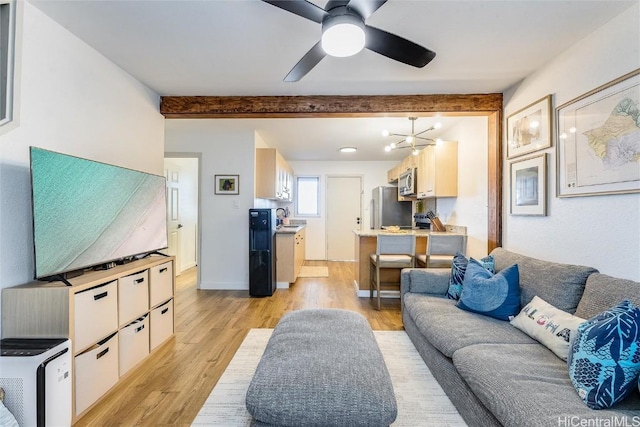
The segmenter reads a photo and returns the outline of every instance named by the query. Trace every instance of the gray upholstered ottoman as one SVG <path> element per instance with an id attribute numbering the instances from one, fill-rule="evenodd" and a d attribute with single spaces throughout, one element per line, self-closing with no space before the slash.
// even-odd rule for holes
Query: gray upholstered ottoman
<path id="1" fill-rule="evenodd" d="M 355 312 L 335 309 L 309 309 L 296 311 L 283 316 L 272 334 L 247 391 L 246 406 L 254 421 L 254 425 L 263 426 L 388 426 L 396 419 L 397 407 L 392 383 L 381 353 L 369 324 L 363 316 Z"/>

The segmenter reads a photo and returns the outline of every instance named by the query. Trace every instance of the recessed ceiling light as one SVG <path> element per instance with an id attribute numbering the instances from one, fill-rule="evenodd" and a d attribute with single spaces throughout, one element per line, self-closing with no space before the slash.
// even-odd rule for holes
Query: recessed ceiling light
<path id="1" fill-rule="evenodd" d="M 340 150 L 340 152 L 346 153 L 350 153 L 358 151 L 356 147 L 341 147 Z"/>

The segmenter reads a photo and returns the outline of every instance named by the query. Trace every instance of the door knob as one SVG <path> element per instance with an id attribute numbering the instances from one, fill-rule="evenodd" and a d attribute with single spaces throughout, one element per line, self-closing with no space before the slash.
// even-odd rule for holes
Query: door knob
<path id="1" fill-rule="evenodd" d="M 177 227 L 179 229 L 183 227 L 183 225 L 182 224 L 178 224 Z"/>

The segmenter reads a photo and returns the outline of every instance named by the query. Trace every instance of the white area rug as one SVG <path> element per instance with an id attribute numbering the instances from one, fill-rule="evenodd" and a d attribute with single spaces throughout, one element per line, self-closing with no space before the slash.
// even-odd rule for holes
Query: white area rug
<path id="1" fill-rule="evenodd" d="M 329 275 L 328 271 L 328 267 L 324 266 L 302 266 L 300 272 L 298 276 L 303 278 L 308 277 L 328 277 Z"/>
<path id="2" fill-rule="evenodd" d="M 409 338 L 404 331 L 374 331 L 377 340 L 386 363 L 394 386 L 398 408 L 398 416 L 392 426 L 421 427 L 453 427 L 466 425 L 422 360 Z M 221 426 L 230 427 L 251 425 L 251 417 L 245 406 L 246 391 L 273 329 L 252 329 L 243 342 L 196 417 L 192 426 Z"/>

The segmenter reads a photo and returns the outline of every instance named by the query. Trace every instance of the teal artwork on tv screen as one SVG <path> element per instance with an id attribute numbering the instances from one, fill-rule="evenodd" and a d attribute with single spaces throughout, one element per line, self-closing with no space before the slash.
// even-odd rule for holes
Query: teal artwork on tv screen
<path id="1" fill-rule="evenodd" d="M 51 276 L 162 249 L 167 247 L 165 177 L 32 147 L 31 152 L 31 169 L 36 279 Z"/>

